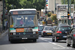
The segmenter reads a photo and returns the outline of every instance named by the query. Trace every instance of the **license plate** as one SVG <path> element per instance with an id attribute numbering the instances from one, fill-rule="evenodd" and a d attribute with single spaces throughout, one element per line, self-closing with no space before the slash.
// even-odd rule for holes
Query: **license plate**
<path id="1" fill-rule="evenodd" d="M 63 36 L 63 38 L 66 38 L 68 36 Z"/>
<path id="2" fill-rule="evenodd" d="M 26 38 L 21 38 L 24 39 L 28 39 Z"/>
<path id="3" fill-rule="evenodd" d="M 51 33 L 47 33 L 47 35 L 51 35 Z"/>

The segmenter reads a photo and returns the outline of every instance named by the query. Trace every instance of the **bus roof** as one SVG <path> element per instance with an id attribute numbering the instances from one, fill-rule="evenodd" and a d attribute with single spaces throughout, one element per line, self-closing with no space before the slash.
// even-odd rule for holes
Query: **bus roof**
<path id="1" fill-rule="evenodd" d="M 29 10 L 37 10 L 35 9 L 12 9 L 8 12 L 14 11 L 18 11 Z"/>

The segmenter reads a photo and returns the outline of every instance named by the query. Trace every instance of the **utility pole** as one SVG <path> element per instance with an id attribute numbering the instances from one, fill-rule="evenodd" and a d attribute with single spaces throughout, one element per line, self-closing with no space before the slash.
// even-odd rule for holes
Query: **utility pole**
<path id="1" fill-rule="evenodd" d="M 68 23 L 70 26 L 69 19 L 70 14 L 69 9 L 69 0 L 68 1 Z"/>
<path id="2" fill-rule="evenodd" d="M 47 4 L 48 0 L 45 0 L 45 15 L 47 15 L 47 10 L 48 2 Z M 47 5 L 47 6 L 46 7 L 46 5 Z"/>
<path id="3" fill-rule="evenodd" d="M 70 17 L 71 15 L 71 0 L 70 1 Z M 70 26 L 71 24 L 71 18 L 70 20 Z"/>
<path id="4" fill-rule="evenodd" d="M 56 0 L 55 1 L 55 15 L 56 13 Z"/>
<path id="5" fill-rule="evenodd" d="M 3 21 L 2 24 L 2 28 L 4 31 L 4 19 L 5 15 L 4 8 L 4 1 L 6 0 L 3 0 L 3 10 L 2 21 Z"/>
<path id="6" fill-rule="evenodd" d="M 49 0 L 45 0 L 45 16 L 47 16 L 47 8 L 46 3 L 49 4 L 47 3 L 48 1 Z M 47 21 L 45 21 L 45 22 L 47 26 Z"/>

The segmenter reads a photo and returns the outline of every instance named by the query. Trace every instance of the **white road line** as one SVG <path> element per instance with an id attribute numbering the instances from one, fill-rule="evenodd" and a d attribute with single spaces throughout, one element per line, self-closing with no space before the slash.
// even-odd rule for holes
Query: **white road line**
<path id="1" fill-rule="evenodd" d="M 53 47 L 53 49 L 73 49 L 69 47 L 65 47 L 56 43 L 48 41 L 48 39 L 46 38 L 42 38 L 40 37 L 41 40 L 46 41 L 49 43 L 53 44 L 54 45 L 59 46 L 57 47 Z"/>
<path id="2" fill-rule="evenodd" d="M 24 50 L 29 50 L 26 48 L 21 44 L 21 46 L 22 46 Z"/>
<path id="3" fill-rule="evenodd" d="M 64 48 L 66 47 L 59 45 L 55 43 L 51 43 L 51 44 Z"/>
<path id="4" fill-rule="evenodd" d="M 59 45 L 57 44 L 44 39 L 45 38 L 40 38 L 41 40 L 46 41 L 47 41 L 52 44 L 63 48 L 67 48 L 61 45 Z"/>

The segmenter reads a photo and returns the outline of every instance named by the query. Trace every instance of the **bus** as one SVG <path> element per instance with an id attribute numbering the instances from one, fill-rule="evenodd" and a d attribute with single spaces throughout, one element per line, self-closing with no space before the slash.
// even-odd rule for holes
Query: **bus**
<path id="1" fill-rule="evenodd" d="M 9 29 L 8 38 L 10 42 L 13 42 L 15 40 L 33 40 L 33 42 L 36 42 L 38 38 L 39 34 L 38 36 L 38 23 L 37 14 L 37 10 L 35 9 L 11 9 L 9 12 Z"/>

